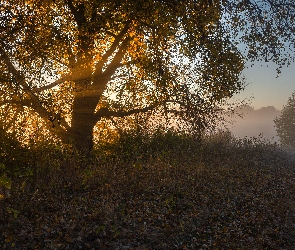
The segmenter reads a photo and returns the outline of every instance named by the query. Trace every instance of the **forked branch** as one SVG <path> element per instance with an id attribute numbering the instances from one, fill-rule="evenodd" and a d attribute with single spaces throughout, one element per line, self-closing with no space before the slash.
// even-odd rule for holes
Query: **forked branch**
<path id="1" fill-rule="evenodd" d="M 105 53 L 102 57 L 102 59 L 97 63 L 94 75 L 96 75 L 102 73 L 102 69 L 107 60 L 115 51 L 119 45 L 124 36 L 126 35 L 129 29 L 130 23 L 132 22 L 128 21 L 125 25 L 124 27 L 116 37 L 115 35 L 115 39 L 114 41 L 110 47 Z"/>

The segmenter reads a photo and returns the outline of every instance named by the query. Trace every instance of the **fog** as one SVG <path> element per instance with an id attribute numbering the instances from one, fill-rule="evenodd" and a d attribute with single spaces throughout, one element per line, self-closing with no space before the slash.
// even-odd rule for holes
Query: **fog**
<path id="1" fill-rule="evenodd" d="M 247 105 L 246 105 L 241 108 L 237 108 L 235 113 L 242 115 L 242 118 L 238 115 L 232 118 L 234 123 L 229 127 L 230 131 L 237 137 L 241 138 L 248 137 L 260 137 L 264 139 L 268 140 L 272 142 L 279 142 L 279 138 L 277 135 L 274 120 L 276 117 L 280 116 L 280 111 L 273 106 L 263 107 L 257 110 Z"/>

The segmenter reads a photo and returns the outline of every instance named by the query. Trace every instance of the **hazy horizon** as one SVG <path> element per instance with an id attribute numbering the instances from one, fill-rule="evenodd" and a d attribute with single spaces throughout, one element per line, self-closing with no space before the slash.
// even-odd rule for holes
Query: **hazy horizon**
<path id="1" fill-rule="evenodd" d="M 268 140 L 272 142 L 279 142 L 279 138 L 277 135 L 275 125 L 273 120 L 281 114 L 281 110 L 279 110 L 273 106 L 262 107 L 258 109 L 246 105 L 246 106 L 237 109 L 238 114 L 243 114 L 243 117 L 236 116 L 231 119 L 235 122 L 231 125 L 229 125 L 229 129 L 233 134 L 235 136 L 240 138 L 251 137 L 260 137 L 264 139 Z"/>
<path id="2" fill-rule="evenodd" d="M 269 106 L 274 106 L 277 110 L 282 110 L 283 106 L 287 104 L 288 99 L 292 94 L 295 90 L 295 72 L 294 74 L 295 67 L 295 63 L 292 63 L 289 67 L 285 67 L 281 69 L 282 73 L 277 78 L 277 73 L 276 71 L 277 65 L 271 62 L 265 63 L 260 63 L 256 62 L 252 67 L 247 63 L 247 68 L 244 69 L 243 74 L 246 78 L 246 81 L 248 84 L 243 92 L 234 96 L 234 98 L 242 99 L 254 97 L 250 104 L 256 109 Z"/>

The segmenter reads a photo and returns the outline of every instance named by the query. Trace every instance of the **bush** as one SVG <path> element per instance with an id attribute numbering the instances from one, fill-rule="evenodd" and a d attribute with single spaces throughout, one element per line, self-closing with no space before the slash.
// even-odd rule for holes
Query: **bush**
<path id="1" fill-rule="evenodd" d="M 100 155 L 100 159 L 104 157 L 109 160 L 112 157 L 113 161 L 126 163 L 127 162 L 136 162 L 140 161 L 144 163 L 153 159 L 173 156 L 174 161 L 190 154 L 189 158 L 191 158 L 193 149 L 196 151 L 200 149 L 200 142 L 198 141 L 192 136 L 171 130 L 165 131 L 158 129 L 155 133 L 149 134 L 142 131 L 130 131 L 122 133 L 118 139 L 110 143 L 103 143 L 96 145 L 96 154 Z"/>
<path id="2" fill-rule="evenodd" d="M 3 186 L 9 189 L 11 188 L 13 179 L 23 177 L 31 177 L 33 174 L 32 170 L 30 166 L 30 163 L 32 159 L 29 149 L 21 144 L 13 133 L 8 133 L 0 126 L 0 153 L 1 151 L 0 158 L 0 187 Z"/>
<path id="3" fill-rule="evenodd" d="M 292 95 L 289 99 L 286 106 L 285 105 L 283 109 L 280 117 L 279 117 L 274 120 L 277 130 L 276 128 L 279 137 L 282 144 L 288 146 L 295 146 L 295 93 L 294 91 Z"/>

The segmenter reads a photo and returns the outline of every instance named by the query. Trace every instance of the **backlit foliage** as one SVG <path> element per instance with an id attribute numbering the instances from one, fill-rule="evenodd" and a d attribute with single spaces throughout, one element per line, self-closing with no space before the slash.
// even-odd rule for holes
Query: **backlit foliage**
<path id="1" fill-rule="evenodd" d="M 211 125 L 208 121 L 220 103 L 243 89 L 244 83 L 240 76 L 245 60 L 271 60 L 277 63 L 279 68 L 293 60 L 292 45 L 294 41 L 294 5 L 287 1 L 274 1 L 268 0 L 254 1 L 174 0 L 170 1 L 160 0 L 136 1 L 117 0 L 111 1 L 81 0 L 32 0 L 28 1 L 2 0 L 0 7 L 0 69 L 0 104 L 16 107 L 15 111 L 28 118 L 32 114 L 38 114 L 47 130 L 58 137 L 65 143 L 72 141 L 77 148 L 91 150 L 93 143 L 93 128 L 103 119 L 120 118 L 157 109 L 162 114 L 170 113 L 177 114 L 177 119 L 190 121 L 197 131 Z M 239 46 L 242 42 L 246 50 L 240 51 Z M 28 108 L 34 112 L 22 112 Z"/>

